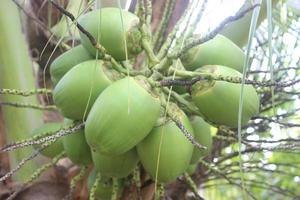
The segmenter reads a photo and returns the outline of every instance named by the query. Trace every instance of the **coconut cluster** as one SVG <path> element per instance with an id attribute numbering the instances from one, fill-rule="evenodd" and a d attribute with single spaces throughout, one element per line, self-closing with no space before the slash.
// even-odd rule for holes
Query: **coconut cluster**
<path id="1" fill-rule="evenodd" d="M 93 182 L 97 173 L 101 173 L 101 180 L 97 194 L 107 196 L 111 193 L 111 178 L 125 178 L 131 174 L 139 162 L 153 180 L 163 183 L 170 183 L 185 172 L 193 173 L 199 160 L 208 155 L 212 147 L 212 136 L 215 131 L 211 124 L 222 125 L 232 128 L 236 128 L 238 123 L 239 99 L 242 85 L 218 80 L 207 80 L 199 81 L 187 90 L 183 88 L 174 88 L 179 93 L 188 93 L 189 101 L 197 107 L 201 116 L 185 113 L 181 107 L 173 101 L 168 104 L 168 109 L 182 124 L 198 143 L 208 148 L 204 150 L 196 149 L 190 141 L 186 138 L 173 120 L 165 115 L 166 107 L 163 106 L 162 99 L 163 90 L 154 87 L 148 76 L 130 76 L 120 73 L 113 68 L 111 63 L 97 58 L 102 56 L 92 45 L 86 35 L 81 33 L 81 44 L 67 51 L 53 61 L 50 67 L 51 78 L 55 87 L 53 91 L 53 101 L 65 118 L 64 124 L 46 124 L 34 132 L 38 134 L 49 131 L 55 131 L 76 121 L 86 122 L 84 130 L 79 131 L 63 138 L 48 147 L 44 152 L 45 156 L 53 157 L 64 150 L 69 158 L 76 164 L 85 166 L 94 165 L 94 171 L 90 178 L 89 182 Z M 123 61 L 137 56 L 142 50 L 141 34 L 139 30 L 139 18 L 132 13 L 116 8 L 105 8 L 90 12 L 80 17 L 78 21 L 106 50 L 116 61 Z M 223 36 L 219 35 L 213 39 L 191 49 L 180 58 L 185 69 L 201 73 L 236 77 L 240 77 L 245 57 L 242 51 L 228 39 Z M 246 124 L 252 116 L 258 113 L 259 103 L 258 95 L 252 86 L 247 85 L 244 89 L 244 97 L 242 117 L 242 125 Z M 121 189 L 123 184 L 121 180 L 119 184 Z"/>

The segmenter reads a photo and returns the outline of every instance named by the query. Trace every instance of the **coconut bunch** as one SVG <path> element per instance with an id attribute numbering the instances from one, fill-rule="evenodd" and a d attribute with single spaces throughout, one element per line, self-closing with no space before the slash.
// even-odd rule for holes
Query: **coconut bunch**
<path id="1" fill-rule="evenodd" d="M 90 176 L 88 184 L 92 185 L 98 173 L 102 176 L 98 179 L 96 193 L 105 198 L 111 194 L 112 179 L 116 178 L 121 180 L 129 176 L 140 162 L 150 178 L 159 183 L 170 183 L 186 172 L 191 174 L 195 171 L 198 161 L 209 155 L 212 148 L 212 137 L 215 132 L 214 126 L 226 126 L 230 128 L 236 128 L 238 123 L 239 101 L 241 90 L 241 84 L 227 82 L 220 80 L 201 80 L 187 88 L 174 88 L 181 91 L 177 95 L 188 96 L 187 100 L 196 107 L 198 115 L 188 111 L 173 99 L 166 104 L 166 92 L 153 84 L 156 80 L 147 75 L 132 75 L 121 73 L 113 67 L 113 63 L 101 59 L 104 55 L 95 48 L 85 34 L 80 33 L 81 44 L 64 53 L 53 61 L 50 67 L 51 78 L 54 84 L 53 99 L 55 104 L 65 119 L 63 124 L 46 124 L 34 133 L 39 134 L 49 131 L 55 131 L 61 128 L 80 121 L 85 123 L 84 129 L 60 139 L 43 151 L 44 155 L 52 157 L 64 150 L 69 158 L 77 165 L 86 166 L 94 165 L 94 171 Z M 142 34 L 139 28 L 139 18 L 132 13 L 115 8 L 103 8 L 99 10 L 89 12 L 79 18 L 78 23 L 92 35 L 105 49 L 106 53 L 110 55 L 118 62 L 137 57 L 142 50 Z M 181 57 L 182 69 L 199 73 L 240 78 L 245 57 L 241 49 L 224 36 L 218 35 L 213 39 L 191 49 Z M 246 124 L 259 110 L 259 98 L 253 86 L 246 85 L 244 89 L 244 97 L 242 117 L 242 125 Z M 183 133 L 178 124 L 178 120 L 196 143 L 203 145 L 206 149 L 197 149 Z M 123 181 L 119 181 L 119 189 L 123 188 Z M 120 20 L 120 11 L 123 16 Z M 54 153 L 46 153 L 46 150 Z"/>

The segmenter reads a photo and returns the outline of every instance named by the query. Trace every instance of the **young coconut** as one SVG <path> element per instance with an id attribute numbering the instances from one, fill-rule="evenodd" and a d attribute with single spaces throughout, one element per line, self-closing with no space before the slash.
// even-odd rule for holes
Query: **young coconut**
<path id="1" fill-rule="evenodd" d="M 120 155 L 131 149 L 143 139 L 151 130 L 160 114 L 160 100 L 153 92 L 151 87 L 145 78 L 141 77 L 126 77 L 112 84 L 99 95 L 88 116 L 85 127 L 86 139 L 92 150 L 98 151 L 104 154 L 115 155 Z"/>
<path id="2" fill-rule="evenodd" d="M 50 66 L 51 81 L 52 80 L 54 84 L 55 86 L 61 78 L 72 68 L 76 65 L 82 62 L 93 59 L 93 58 L 82 45 L 79 45 L 65 52 L 55 59 Z"/>
<path id="3" fill-rule="evenodd" d="M 191 142 L 187 139 L 181 131 L 172 120 L 168 118 L 167 120 L 153 128 L 149 135 L 141 142 L 137 145 L 137 149 L 141 162 L 145 169 L 150 175 L 154 180 L 157 173 L 157 182 L 167 183 L 175 180 L 179 176 L 185 172 L 189 165 L 193 152 L 194 147 Z M 170 104 L 169 107 L 172 111 L 171 111 L 182 123 L 189 133 L 193 134 L 193 130 L 188 118 L 175 104 Z"/>
<path id="4" fill-rule="evenodd" d="M 223 81 L 212 81 L 204 80 L 198 82 L 192 86 L 191 94 L 193 101 L 199 109 L 199 110 L 208 120 L 220 125 L 224 125 L 229 127 L 236 128 L 238 125 L 238 118 L 239 102 L 241 90 L 241 84 L 232 83 Z M 258 95 L 256 91 L 252 85 L 245 85 L 244 90 L 244 97 L 242 117 L 242 125 L 245 125 L 250 119 L 252 117 L 258 113 L 259 109 L 259 99 Z M 228 76 L 235 77 L 242 77 L 242 74 L 235 70 L 228 67 L 217 65 L 209 65 L 198 69 L 197 71 L 205 73 L 210 73 L 216 75 Z"/>
<path id="5" fill-rule="evenodd" d="M 101 176 L 98 186 L 95 191 L 95 200 L 111 200 L 111 198 L 113 190 L 113 184 L 112 179 L 104 176 Z M 90 175 L 89 175 L 87 184 L 89 192 L 91 190 L 95 182 L 97 175 L 97 174 L 96 170 L 93 170 Z M 118 196 L 122 193 L 123 189 L 123 185 L 122 180 L 118 179 Z"/>
<path id="6" fill-rule="evenodd" d="M 117 78 L 118 74 L 110 68 L 110 64 L 101 60 L 89 60 L 79 64 L 74 67 L 68 72 L 63 77 L 58 83 L 54 89 L 53 94 L 55 105 L 59 108 L 62 113 L 64 117 L 76 120 L 82 120 L 85 113 L 87 117 L 87 115 L 94 102 L 101 92 Z"/>
<path id="7" fill-rule="evenodd" d="M 92 163 L 91 151 L 89 146 L 86 141 L 84 133 L 84 130 L 80 130 L 64 137 L 63 138 L 63 144 L 66 154 L 70 159 L 73 163 L 86 166 Z M 73 123 L 70 119 L 65 119 L 65 124 L 67 124 L 71 125 Z"/>
<path id="8" fill-rule="evenodd" d="M 127 47 L 128 58 L 131 58 L 141 52 L 141 34 L 139 30 L 139 18 L 134 14 L 118 8 L 104 8 L 87 13 L 80 17 L 78 21 L 84 28 L 96 38 L 98 43 L 99 43 L 106 49 L 108 54 L 112 55 L 112 57 L 119 61 L 126 59 L 126 54 L 125 47 Z M 96 49 L 92 45 L 87 36 L 80 32 L 81 41 L 83 45 L 92 55 L 96 55 Z"/>
<path id="9" fill-rule="evenodd" d="M 205 65 L 223 65 L 234 69 L 242 73 L 245 57 L 245 55 L 241 49 L 235 44 L 224 36 L 218 34 L 216 37 L 187 51 L 187 53 L 182 56 L 181 60 L 183 64 L 186 69 L 192 71 L 197 69 Z"/>
<path id="10" fill-rule="evenodd" d="M 195 140 L 199 143 L 208 148 L 205 150 L 200 150 L 195 147 L 194 148 L 193 154 L 192 157 L 190 164 L 196 164 L 199 160 L 201 157 L 205 157 L 206 156 L 210 153 L 212 146 L 212 126 L 204 121 L 201 117 L 197 116 L 193 116 L 189 118 L 194 131 Z"/>
<path id="11" fill-rule="evenodd" d="M 98 151 L 92 151 L 92 158 L 97 172 L 104 176 L 109 177 L 122 178 L 126 177 L 133 171 L 139 160 L 137 153 L 135 148 L 132 149 L 120 155 L 113 156 L 111 155 L 107 155 L 103 154 Z"/>
<path id="12" fill-rule="evenodd" d="M 62 143 L 62 139 L 59 139 L 44 149 L 41 153 L 43 155 L 50 158 L 53 158 L 58 155 L 64 151 L 64 148 Z M 54 134 L 62 128 L 63 128 L 63 124 L 59 123 L 46 123 L 41 126 L 33 130 L 32 134 L 37 136 L 43 134 L 48 133 L 52 133 Z M 34 148 L 39 148 L 42 146 L 40 145 L 34 145 Z"/>

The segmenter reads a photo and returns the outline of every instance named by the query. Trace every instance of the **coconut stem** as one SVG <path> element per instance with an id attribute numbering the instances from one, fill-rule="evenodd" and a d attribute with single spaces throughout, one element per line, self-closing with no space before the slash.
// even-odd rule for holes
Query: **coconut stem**
<path id="1" fill-rule="evenodd" d="M 150 43 L 149 40 L 150 39 L 144 38 L 142 40 L 142 45 L 148 57 L 149 61 L 149 67 L 151 68 L 157 64 L 159 63 L 159 61 L 157 57 L 155 55 L 152 48 Z"/>
<path id="2" fill-rule="evenodd" d="M 141 195 L 141 188 L 140 190 L 141 186 L 140 171 L 139 165 L 137 165 L 134 170 L 133 173 L 133 180 L 136 187 L 137 195 L 139 199 Z"/>
<path id="3" fill-rule="evenodd" d="M 184 177 L 188 185 L 194 194 L 197 200 L 205 200 L 199 195 L 198 190 L 196 183 L 195 183 L 187 172 L 185 172 L 184 175 Z"/>
<path id="4" fill-rule="evenodd" d="M 158 71 L 161 72 L 166 71 L 172 64 L 172 59 L 162 59 L 158 64 L 153 67 L 153 69 Z"/>
<path id="5" fill-rule="evenodd" d="M 42 144 L 41 148 L 38 149 L 34 151 L 35 152 L 30 155 L 30 156 L 23 159 L 19 162 L 17 166 L 0 178 L 0 182 L 2 182 L 8 179 L 9 178 L 18 171 L 29 161 L 33 159 L 40 154 L 43 150 L 54 142 L 56 141 L 53 140 L 48 142 L 47 142 L 43 144 Z"/>
<path id="6" fill-rule="evenodd" d="M 173 116 L 170 116 L 170 114 L 168 115 L 171 117 L 172 121 L 174 121 L 176 125 L 181 131 L 190 142 L 196 147 L 201 150 L 206 150 L 207 148 L 207 147 L 202 145 L 196 141 L 192 135 L 188 131 L 180 121 Z"/>
<path id="7" fill-rule="evenodd" d="M 228 177 L 223 173 L 222 172 L 222 171 L 212 164 L 207 162 L 202 159 L 200 159 L 199 162 L 205 166 L 205 167 L 209 169 L 214 173 L 223 178 L 229 183 L 235 185 L 240 188 L 242 188 L 241 184 L 236 183 L 234 182 Z M 254 199 L 257 199 L 252 195 L 254 194 L 250 193 L 246 188 L 245 190 L 249 196 L 250 196 Z"/>
<path id="8" fill-rule="evenodd" d="M 26 97 L 29 96 L 39 94 L 52 94 L 52 90 L 46 88 L 42 88 L 30 90 L 26 90 L 10 89 L 0 88 L 0 94 L 11 95 L 17 95 Z"/>
<path id="9" fill-rule="evenodd" d="M 157 29 L 154 34 L 153 39 L 153 43 L 156 50 L 160 48 L 164 39 L 164 34 L 169 21 L 175 6 L 175 0 L 167 0 L 165 4 L 165 5 L 163 13 L 162 19 L 159 24 Z"/>
<path id="10" fill-rule="evenodd" d="M 153 42 L 155 49 L 161 48 L 160 47 L 164 37 L 163 36 L 163 35 L 165 31 L 171 15 L 175 5 L 175 1 L 173 0 L 167 0 L 165 4 L 162 18 L 159 24 L 157 29 L 154 34 L 153 38 Z"/>
<path id="11" fill-rule="evenodd" d="M 164 186 L 162 183 L 157 183 L 158 185 L 158 190 L 155 194 L 155 200 L 157 200 L 164 199 L 165 195 L 165 191 Z"/>
<path id="12" fill-rule="evenodd" d="M 22 184 L 22 186 L 12 193 L 6 200 L 13 200 L 25 187 L 29 185 L 35 180 L 39 178 L 41 174 L 51 167 L 55 165 L 59 160 L 65 156 L 65 152 L 62 152 L 51 160 L 51 162 L 44 165 L 36 170 L 27 181 Z"/>
<path id="13" fill-rule="evenodd" d="M 72 199 L 72 196 L 76 189 L 77 184 L 84 176 L 87 171 L 88 167 L 87 166 L 83 166 L 80 171 L 79 174 L 78 174 L 74 177 L 72 179 L 70 185 L 69 193 L 64 197 L 64 200 L 67 200 Z"/>
<path id="14" fill-rule="evenodd" d="M 152 4 L 151 0 L 146 0 L 146 24 L 148 31 L 149 29 L 150 37 L 152 37 L 151 32 L 151 28 L 152 12 Z"/>
<path id="15" fill-rule="evenodd" d="M 0 107 L 3 106 L 9 106 L 19 108 L 29 108 L 38 110 L 42 110 L 57 111 L 57 107 L 54 105 L 43 105 L 27 103 L 13 102 L 0 102 Z"/>
<path id="16" fill-rule="evenodd" d="M 118 196 L 118 187 L 119 187 L 118 183 L 118 179 L 115 177 L 113 177 L 112 180 L 113 180 L 112 187 L 112 191 L 111 200 L 117 200 Z"/>
<path id="17" fill-rule="evenodd" d="M 84 123 L 81 123 L 81 124 L 74 126 L 74 125 L 70 127 L 61 129 L 54 133 L 53 135 L 53 132 L 46 132 L 36 137 L 36 136 L 33 137 L 29 139 L 23 140 L 22 141 L 10 144 L 7 145 L 1 148 L 0 151 L 1 152 L 11 151 L 20 148 L 22 148 L 33 145 L 40 144 L 50 141 L 55 140 L 55 141 L 59 138 L 70 134 L 78 132 L 78 130 L 80 130 L 84 127 Z"/>
<path id="18" fill-rule="evenodd" d="M 205 73 L 182 71 L 182 70 L 177 74 L 179 70 L 175 72 L 177 73 L 175 74 L 180 76 L 180 75 L 184 77 L 196 77 L 192 79 L 172 79 L 174 80 L 168 79 L 162 80 L 158 83 L 156 83 L 156 87 L 163 86 L 191 86 L 199 81 L 205 80 L 216 81 L 223 81 L 233 83 L 242 83 L 242 78 L 240 77 L 226 76 L 218 75 L 214 75 L 211 73 Z M 300 82 L 300 79 L 298 79 L 286 82 L 282 82 L 262 81 L 246 79 L 245 80 L 245 84 L 264 87 L 269 87 L 274 86 L 282 88 L 287 87 L 289 87 L 295 84 Z M 172 67 L 171 70 L 172 72 Z"/>
<path id="19" fill-rule="evenodd" d="M 232 137 L 228 136 L 218 135 L 216 135 L 212 137 L 218 140 L 221 140 L 231 142 L 237 142 L 237 138 Z"/>
<path id="20" fill-rule="evenodd" d="M 164 58 L 167 54 L 173 42 L 176 37 L 176 33 L 177 33 L 180 27 L 187 17 L 191 15 L 193 8 L 192 6 L 193 2 L 191 2 L 193 1 L 189 2 L 188 6 L 185 10 L 183 14 L 185 17 L 181 17 L 171 32 L 168 36 L 165 43 L 163 45 L 159 51 L 158 56 L 159 60 L 160 59 Z"/>
<path id="21" fill-rule="evenodd" d="M 142 34 L 142 45 L 148 57 L 149 61 L 150 68 L 151 68 L 155 65 L 159 63 L 159 60 L 154 53 L 151 43 L 151 33 L 148 28 L 145 24 L 143 24 L 140 29 L 140 30 Z"/>
<path id="22" fill-rule="evenodd" d="M 176 125 L 181 131 L 188 140 L 196 147 L 201 150 L 206 150 L 207 148 L 207 147 L 202 145 L 196 141 L 191 133 L 189 133 L 189 132 L 177 117 L 175 116 L 174 115 L 169 109 L 166 109 L 167 114 Z M 166 104 L 162 105 L 165 107 L 166 107 Z"/>
<path id="23" fill-rule="evenodd" d="M 99 173 L 97 173 L 94 183 L 90 191 L 89 198 L 89 200 L 95 200 L 95 194 L 98 187 L 100 183 L 101 178 L 101 174 Z"/>
<path id="24" fill-rule="evenodd" d="M 189 28 L 188 33 L 188 37 L 194 36 L 193 35 L 193 34 L 196 28 L 197 28 L 197 24 L 200 22 L 205 11 L 207 6 L 208 0 L 204 0 L 202 3 L 200 10 L 199 10 L 195 20 L 193 22 L 188 28 Z"/>
<path id="25" fill-rule="evenodd" d="M 138 9 L 137 16 L 139 17 L 140 21 L 141 24 L 145 24 L 146 19 L 145 18 L 146 11 L 145 10 L 144 0 L 138 0 Z"/>

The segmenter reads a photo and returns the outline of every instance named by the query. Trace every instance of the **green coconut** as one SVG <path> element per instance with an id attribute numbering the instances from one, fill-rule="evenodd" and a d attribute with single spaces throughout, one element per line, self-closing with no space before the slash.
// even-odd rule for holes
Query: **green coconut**
<path id="1" fill-rule="evenodd" d="M 181 60 L 183 64 L 186 69 L 192 71 L 197 69 L 205 65 L 223 65 L 234 69 L 240 72 L 244 71 L 243 70 L 245 55 L 241 49 L 235 44 L 230 40 L 224 36 L 218 34 L 216 37 L 204 43 L 194 47 L 187 51 L 187 53 L 182 56 Z"/>
<path id="2" fill-rule="evenodd" d="M 139 30 L 139 18 L 134 14 L 118 8 L 103 8 L 101 9 L 92 11 L 80 17 L 78 21 L 88 32 L 92 34 L 101 45 L 106 49 L 107 53 L 113 56 L 116 60 L 120 61 L 126 59 L 126 52 L 125 48 L 127 45 L 127 50 L 128 58 L 131 58 L 141 52 L 141 34 Z M 81 41 L 83 45 L 92 55 L 96 55 L 96 49 L 92 45 L 90 41 L 87 36 L 80 32 Z"/>
<path id="3" fill-rule="evenodd" d="M 205 150 L 199 150 L 198 148 L 194 147 L 193 155 L 190 163 L 193 164 L 197 163 L 201 157 L 205 157 L 206 156 L 210 153 L 212 146 L 212 126 L 204 121 L 201 117 L 197 116 L 192 116 L 190 119 L 190 121 L 194 131 L 195 140 L 199 143 L 208 148 Z"/>
<path id="4" fill-rule="evenodd" d="M 236 128 L 238 125 L 238 118 L 239 102 L 241 90 L 241 84 L 237 83 L 233 83 L 222 81 L 208 81 L 204 80 L 198 82 L 192 86 L 192 90 L 191 93 L 193 102 L 195 103 L 201 113 L 210 121 L 220 125 L 224 125 L 229 127 Z M 250 119 L 259 112 L 259 99 L 258 95 L 256 91 L 252 85 L 245 85 L 244 90 L 244 94 L 241 123 L 243 125 L 247 124 Z M 204 66 L 197 71 L 205 73 L 211 73 L 215 75 L 221 75 L 227 77 L 242 77 L 242 74 L 235 70 L 228 67 L 217 65 L 212 65 L 208 66 Z"/>
<path id="5" fill-rule="evenodd" d="M 135 148 L 132 149 L 120 155 L 113 156 L 111 155 L 107 155 L 103 154 L 98 151 L 92 151 L 92 158 L 97 172 L 104 176 L 111 177 L 122 178 L 126 177 L 133 171 L 139 160 L 137 153 Z"/>
<path id="6" fill-rule="evenodd" d="M 188 167 L 192 156 L 194 147 L 188 139 L 184 135 L 174 122 L 167 118 L 167 121 L 153 128 L 149 135 L 141 142 L 137 145 L 137 149 L 141 162 L 145 169 L 155 181 L 156 173 L 158 182 L 167 183 L 175 180 L 176 178 L 184 173 Z M 169 104 L 169 108 L 174 115 L 179 119 L 187 130 L 193 135 L 193 130 L 188 118 L 178 107 L 173 104 Z"/>
<path id="7" fill-rule="evenodd" d="M 106 89 L 101 94 L 97 99 L 92 108 L 86 122 L 85 130 L 87 142 L 93 150 L 96 150 L 102 153 L 113 155 L 120 155 L 131 149 L 143 139 L 151 130 L 160 114 L 160 103 L 159 98 L 151 92 L 151 88 L 146 79 L 142 77 L 126 77 L 112 84 Z"/>
<path id="8" fill-rule="evenodd" d="M 54 89 L 53 96 L 55 104 L 60 110 L 64 117 L 76 120 L 82 120 L 84 116 L 86 117 L 94 102 L 99 95 L 106 87 L 110 85 L 117 76 L 117 73 L 111 69 L 109 64 L 100 60 L 90 60 L 81 63 L 72 68 L 70 71 L 69 70 L 58 83 Z"/>
<path id="9" fill-rule="evenodd" d="M 101 176 L 98 186 L 95 191 L 95 200 L 111 200 L 111 198 L 113 190 L 113 183 L 112 178 Z M 89 192 L 90 191 L 94 184 L 97 176 L 97 174 L 96 170 L 93 170 L 90 175 L 89 175 L 87 184 L 88 188 Z M 122 193 L 123 189 L 123 184 L 121 179 L 118 179 L 118 196 Z"/>
<path id="10" fill-rule="evenodd" d="M 82 45 L 79 45 L 65 52 L 55 59 L 50 66 L 50 71 L 51 79 L 53 82 L 55 86 L 61 78 L 72 68 L 76 65 L 82 62 L 93 59 L 93 58 Z"/>
<path id="11" fill-rule="evenodd" d="M 62 139 L 59 139 L 44 149 L 41 153 L 43 155 L 50 158 L 53 158 L 58 155 L 64 151 L 63 142 L 62 144 Z M 59 131 L 63 126 L 63 124 L 59 123 L 46 123 L 41 126 L 33 130 L 32 134 L 37 136 L 46 133 L 51 133 L 55 134 L 55 132 Z M 41 145 L 34 145 L 35 148 L 41 148 Z"/>
<path id="12" fill-rule="evenodd" d="M 92 163 L 91 151 L 89 146 L 86 141 L 84 133 L 84 130 L 80 130 L 64 137 L 63 138 L 63 144 L 65 151 L 67 155 L 73 163 L 80 165 L 88 165 Z M 74 123 L 70 120 L 66 119 L 64 124 L 71 124 Z"/>

